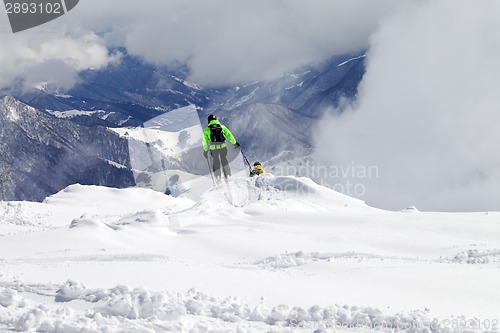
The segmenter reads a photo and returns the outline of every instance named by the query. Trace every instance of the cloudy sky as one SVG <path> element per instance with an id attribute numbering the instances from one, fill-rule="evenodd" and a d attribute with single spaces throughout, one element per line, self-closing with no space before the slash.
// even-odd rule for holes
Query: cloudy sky
<path id="1" fill-rule="evenodd" d="M 108 54 L 107 48 L 119 46 L 127 49 L 129 53 L 140 56 L 149 62 L 172 65 L 187 64 L 191 72 L 190 80 L 212 86 L 254 81 L 273 78 L 300 65 L 320 60 L 335 54 L 359 50 L 368 46 L 369 37 L 377 28 L 381 19 L 395 8 L 399 0 L 316 0 L 312 1 L 298 0 L 142 0 L 82 0 L 77 7 L 63 17 L 34 29 L 13 35 L 10 31 L 7 15 L 0 15 L 0 26 L 2 45 L 0 52 L 0 87 L 8 85 L 14 78 L 23 78 L 29 82 L 50 79 L 65 87 L 71 86 L 76 72 L 89 67 L 99 68 L 116 60 L 116 55 Z M 61 66 L 61 70 L 53 71 L 56 66 Z"/>
<path id="2" fill-rule="evenodd" d="M 212 86 L 241 83 L 274 78 L 301 65 L 321 60 L 337 54 L 367 49 L 367 72 L 361 86 L 358 100 L 352 105 L 346 105 L 344 116 L 326 116 L 318 125 L 316 140 L 318 159 L 331 166 L 376 166 L 379 172 L 376 178 L 351 180 L 367 189 L 363 199 L 376 206 L 393 209 L 414 205 L 421 209 L 458 210 L 500 210 L 500 152 L 499 148 L 500 100 L 500 1 L 493 0 L 149 0 L 82 0 L 75 9 L 53 22 L 25 32 L 12 35 L 6 14 L 0 14 L 0 89 L 21 81 L 27 85 L 42 81 L 51 81 L 63 88 L 72 87 L 79 71 L 92 67 L 101 68 L 120 60 L 120 55 L 108 50 L 119 46 L 149 62 L 173 66 L 188 65 L 191 81 Z"/>
<path id="3" fill-rule="evenodd" d="M 401 209 L 413 205 L 420 209 L 461 211 L 480 210 L 500 210 L 500 1 L 478 1 L 442 0 L 407 4 L 386 18 L 370 39 L 369 53 L 367 57 L 367 71 L 361 85 L 358 100 L 352 105 L 345 106 L 345 113 L 340 117 L 326 116 L 320 124 L 317 137 L 318 157 L 329 165 L 349 166 L 353 163 L 358 167 L 376 166 L 378 173 L 365 178 L 362 174 L 348 179 L 351 183 L 364 185 L 367 193 L 362 197 L 371 205 L 393 209 Z"/>

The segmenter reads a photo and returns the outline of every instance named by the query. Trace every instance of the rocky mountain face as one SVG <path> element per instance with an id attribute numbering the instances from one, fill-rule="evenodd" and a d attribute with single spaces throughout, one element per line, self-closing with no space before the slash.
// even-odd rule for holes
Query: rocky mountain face
<path id="1" fill-rule="evenodd" d="M 116 187 L 127 187 L 135 184 L 130 168 L 128 157 L 128 143 L 104 127 L 96 126 L 90 127 L 80 126 L 70 121 L 56 118 L 27 105 L 11 97 L 0 98 L 0 200 L 18 200 L 41 201 L 48 195 L 52 194 L 71 184 L 77 183 L 92 185 L 100 185 Z"/>

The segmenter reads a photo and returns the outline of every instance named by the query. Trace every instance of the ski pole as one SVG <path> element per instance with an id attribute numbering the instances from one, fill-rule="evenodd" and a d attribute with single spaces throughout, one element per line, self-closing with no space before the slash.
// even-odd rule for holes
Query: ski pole
<path id="1" fill-rule="evenodd" d="M 248 167 L 249 169 L 250 175 L 252 171 L 251 168 L 250 164 L 246 156 L 241 148 L 241 145 L 240 147 L 240 151 L 244 159 L 244 161 Z"/>

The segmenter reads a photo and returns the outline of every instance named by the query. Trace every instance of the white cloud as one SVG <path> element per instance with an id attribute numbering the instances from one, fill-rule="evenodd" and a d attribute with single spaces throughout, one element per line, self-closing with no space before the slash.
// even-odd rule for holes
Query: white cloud
<path id="1" fill-rule="evenodd" d="M 358 101 L 341 116 L 327 116 L 322 121 L 316 138 L 319 159 L 332 165 L 350 165 L 353 161 L 360 166 L 377 166 L 379 175 L 370 179 L 348 179 L 352 182 L 362 184 L 367 191 L 363 198 L 368 202 L 380 207 L 399 209 L 412 205 L 428 210 L 500 210 L 500 154 L 499 150 L 500 96 L 500 40 L 497 35 L 500 30 L 500 1 L 439 0 L 407 5 L 382 23 L 377 33 L 373 36 L 367 62 L 367 72 L 361 84 Z"/>
<path id="2" fill-rule="evenodd" d="M 53 60 L 69 62 L 69 68 L 77 71 L 88 63 L 79 55 L 87 53 L 86 48 L 100 48 L 91 52 L 92 66 L 104 65 L 111 60 L 102 56 L 101 48 L 104 41 L 108 47 L 124 47 L 131 53 L 139 56 L 150 62 L 169 65 L 186 64 L 191 72 L 190 80 L 209 85 L 222 85 L 274 78 L 303 64 L 322 60 L 333 55 L 359 50 L 368 46 L 368 38 L 377 26 L 380 19 L 401 2 L 397 0 L 316 0 L 312 1 L 296 0 L 214 0 L 210 1 L 188 0 L 86 0 L 81 2 L 72 11 L 51 23 L 25 33 L 12 36 L 1 34 L 2 46 L 0 53 L 9 57 L 24 57 L 20 47 L 47 60 L 52 54 Z M 23 76 L 27 74 L 23 67 L 15 67 L 4 74 L 3 84 L 17 74 Z M 48 36 L 34 33 L 39 30 L 66 31 Z M 102 40 L 85 41 L 83 36 L 94 34 L 102 36 Z M 18 48 L 8 50 L 3 47 L 5 40 Z M 53 48 L 53 53 L 40 51 L 40 42 L 48 49 Z M 0 68 L 5 69 L 10 63 L 0 62 Z M 39 71 L 44 71 L 42 62 L 38 65 Z M 69 45 L 71 38 L 77 44 Z"/>
<path id="3" fill-rule="evenodd" d="M 364 1 L 340 1 L 320 0 L 311 2 L 293 0 L 287 1 L 237 1 L 219 0 L 207 2 L 190 1 L 169 1 L 157 11 L 150 12 L 127 33 L 126 46 L 129 51 L 153 62 L 166 64 L 178 62 L 187 64 L 191 72 L 190 80 L 210 85 L 220 85 L 274 78 L 295 67 L 333 55 L 360 49 L 366 47 L 369 35 L 375 28 L 380 17 L 393 6 L 393 1 L 378 1 L 376 5 L 369 5 Z"/>
<path id="4" fill-rule="evenodd" d="M 8 87 L 16 80 L 22 80 L 24 87 L 28 88 L 39 82 L 49 82 L 62 89 L 70 88 L 76 82 L 78 72 L 90 68 L 101 68 L 118 59 L 116 55 L 110 55 L 103 39 L 91 32 L 72 34 L 63 30 L 57 31 L 11 34 L 5 33 L 1 34 L 2 44 L 0 55 L 0 88 Z"/>

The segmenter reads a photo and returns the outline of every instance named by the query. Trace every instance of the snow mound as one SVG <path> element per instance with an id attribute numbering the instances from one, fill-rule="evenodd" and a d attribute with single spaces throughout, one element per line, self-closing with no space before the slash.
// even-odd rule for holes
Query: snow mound
<path id="1" fill-rule="evenodd" d="M 291 211 L 323 211 L 341 207 L 363 207 L 368 208 L 363 201 L 347 196 L 330 189 L 314 183 L 311 179 L 291 176 L 275 176 L 268 174 L 256 177 L 234 178 L 227 183 L 223 183 L 202 194 L 200 203 L 197 207 L 197 210 L 217 212 L 217 214 L 228 208 L 235 207 L 239 208 L 264 205 L 275 209 Z"/>
<path id="2" fill-rule="evenodd" d="M 272 256 L 268 257 L 263 260 L 255 261 L 257 262 L 253 263 L 262 268 L 267 269 L 275 270 L 301 266 L 307 263 L 314 262 L 318 260 L 325 259 L 329 259 L 330 255 L 325 258 L 321 257 L 318 253 L 314 254 L 307 254 L 300 251 L 295 253 L 288 253 L 276 256 Z"/>
<path id="3" fill-rule="evenodd" d="M 14 290 L 6 288 L 0 288 L 0 306 L 4 307 L 8 307 L 12 306 L 19 307 L 24 306 L 26 302 L 22 296 L 20 296 L 18 292 Z"/>
<path id="4" fill-rule="evenodd" d="M 287 253 L 275 256 L 269 256 L 262 260 L 259 260 L 253 263 L 261 268 L 271 270 L 278 270 L 301 266 L 309 263 L 321 261 L 331 261 L 338 258 L 375 258 L 379 256 L 352 252 L 346 253 L 319 253 L 321 252 L 308 253 L 301 251 L 291 253 Z"/>
<path id="5" fill-rule="evenodd" d="M 121 225 L 138 224 L 168 224 L 168 216 L 158 209 L 155 210 L 143 211 L 121 219 L 119 221 L 117 224 Z"/>
<path id="6" fill-rule="evenodd" d="M 85 214 L 78 218 L 72 220 L 69 226 L 70 229 L 77 228 L 94 228 L 104 230 L 111 230 L 111 228 L 103 222 L 97 219 L 93 218 L 86 214 Z"/>
<path id="7" fill-rule="evenodd" d="M 7 327 L 20 331 L 65 332 L 109 332 L 113 331 L 156 332 L 172 331 L 179 332 L 200 332 L 209 330 L 237 332 L 260 332 L 321 331 L 337 329 L 398 331 L 420 333 L 437 332 L 449 332 L 448 323 L 433 316 L 428 309 L 403 312 L 395 312 L 368 307 L 341 305 L 336 304 L 324 307 L 316 305 L 307 308 L 283 304 L 269 308 L 262 304 L 252 306 L 235 297 L 217 297 L 192 289 L 185 293 L 154 292 L 141 288 L 131 289 L 125 285 L 109 289 L 87 289 L 81 282 L 67 281 L 57 292 L 55 298 L 57 302 L 70 302 L 78 300 L 98 305 L 85 311 L 49 306 L 35 302 L 12 301 L 20 298 L 16 290 L 5 288 L 0 291 L 0 328 Z M 467 326 L 467 332 L 481 332 L 485 330 Z"/>
<path id="8" fill-rule="evenodd" d="M 119 231 L 134 227 L 145 228 L 157 226 L 162 227 L 168 227 L 171 225 L 169 217 L 169 210 L 153 209 L 155 210 L 145 210 L 132 214 L 128 214 L 121 216 L 112 216 L 105 218 L 106 222 L 98 216 L 92 217 L 86 214 L 79 218 L 73 220 L 69 227 L 70 229 L 79 228 L 94 228 L 95 230 L 108 231 Z M 162 230 L 173 235 L 176 234 L 167 230 Z"/>
<path id="9" fill-rule="evenodd" d="M 76 281 L 68 280 L 61 288 L 57 290 L 55 298 L 55 302 L 69 302 L 78 298 L 82 296 L 86 292 L 86 288 L 84 284 Z"/>
<path id="10" fill-rule="evenodd" d="M 125 226 L 130 225 L 140 226 L 151 225 L 170 225 L 170 222 L 168 214 L 170 213 L 159 209 L 154 210 L 148 210 L 142 211 L 122 218 L 117 222 L 113 225 Z"/>
<path id="11" fill-rule="evenodd" d="M 58 193 L 48 197 L 42 203 L 56 206 L 60 208 L 65 207 L 72 207 L 74 210 L 81 209 L 81 215 L 88 212 L 95 214 L 99 214 L 118 215 L 134 213 L 147 209 L 163 208 L 167 209 L 171 212 L 183 210 L 195 204 L 192 200 L 184 198 L 175 198 L 149 189 L 139 188 L 131 188 L 121 189 L 98 186 L 91 186 L 76 184 L 69 186 Z"/>
<path id="12" fill-rule="evenodd" d="M 263 191 L 276 191 L 283 194 L 284 198 L 299 199 L 313 203 L 325 204 L 329 206 L 366 206 L 363 201 L 345 195 L 323 186 L 319 185 L 310 179 L 305 177 L 283 176 L 271 176 L 257 177 L 255 181 L 255 186 Z"/>
<path id="13" fill-rule="evenodd" d="M 484 264 L 500 262 L 500 249 L 490 250 L 485 250 L 472 249 L 458 253 L 449 261 L 454 263 L 469 264 Z"/>

